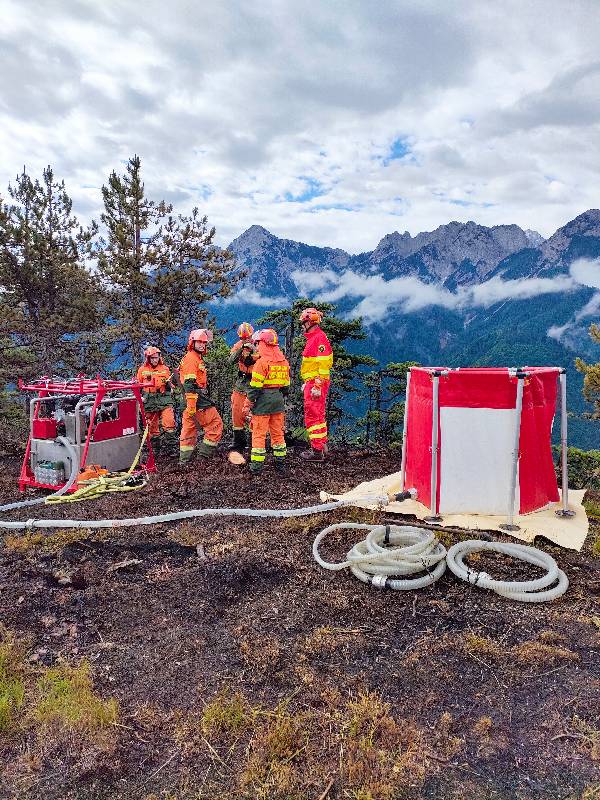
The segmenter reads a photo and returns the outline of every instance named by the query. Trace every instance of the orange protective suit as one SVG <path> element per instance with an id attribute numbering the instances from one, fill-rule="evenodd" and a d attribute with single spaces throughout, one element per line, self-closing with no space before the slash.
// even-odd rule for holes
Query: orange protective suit
<path id="1" fill-rule="evenodd" d="M 149 431 L 149 436 L 154 447 L 164 442 L 166 448 L 172 453 L 176 446 L 176 425 L 173 406 L 174 402 L 170 382 L 171 374 L 169 369 L 164 363 L 161 356 L 158 364 L 154 367 L 150 362 L 150 358 L 146 357 L 144 364 L 137 369 L 136 381 L 142 385 L 142 394 Z"/>
<path id="2" fill-rule="evenodd" d="M 250 468 L 254 473 L 262 470 L 266 456 L 266 435 L 269 433 L 276 467 L 283 470 L 283 461 L 287 453 L 284 431 L 285 427 L 284 398 L 288 393 L 290 382 L 290 370 L 288 361 L 277 345 L 269 345 L 262 341 L 258 343 L 259 357 L 253 368 L 248 391 L 248 400 L 252 406 L 252 443 Z"/>
<path id="3" fill-rule="evenodd" d="M 199 456 L 208 457 L 215 453 L 216 446 L 222 437 L 223 429 L 222 419 L 207 394 L 207 377 L 206 368 L 201 355 L 193 349 L 192 343 L 180 364 L 180 377 L 184 390 L 186 402 L 186 408 L 183 413 L 182 428 L 180 438 L 180 463 L 186 463 L 190 461 L 196 448 L 199 425 L 205 434 L 203 440 L 197 451 Z"/>

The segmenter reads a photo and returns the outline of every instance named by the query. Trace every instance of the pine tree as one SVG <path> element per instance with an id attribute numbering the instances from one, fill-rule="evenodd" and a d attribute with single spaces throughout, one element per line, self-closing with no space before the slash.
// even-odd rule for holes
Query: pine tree
<path id="1" fill-rule="evenodd" d="M 322 326 L 330 341 L 334 356 L 334 364 L 330 389 L 327 400 L 327 417 L 330 425 L 335 425 L 339 429 L 351 419 L 347 409 L 348 395 L 359 393 L 362 377 L 360 367 L 377 365 L 377 360 L 369 356 L 349 352 L 345 345 L 346 341 L 360 341 L 367 338 L 361 319 L 343 320 L 334 315 L 335 305 L 328 303 L 314 303 L 305 298 L 299 298 L 289 307 L 268 312 L 259 320 L 259 324 L 272 327 L 284 336 L 283 350 L 290 364 L 292 384 L 288 402 L 288 419 L 290 428 L 299 430 L 304 427 L 303 410 L 303 401 L 299 376 L 302 351 L 306 341 L 299 322 L 299 317 L 304 308 L 315 307 L 324 314 Z"/>
<path id="2" fill-rule="evenodd" d="M 600 363 L 592 364 L 588 364 L 581 359 L 577 357 L 576 364 L 577 369 L 584 374 L 583 393 L 586 400 L 594 404 L 594 410 L 591 415 L 595 418 L 600 418 Z M 600 326 L 597 324 L 591 324 L 589 331 L 590 336 L 596 343 L 600 344 Z"/>
<path id="3" fill-rule="evenodd" d="M 125 174 L 120 177 L 114 170 L 110 175 L 107 186 L 103 186 L 102 191 L 105 210 L 101 217 L 107 231 L 107 241 L 102 240 L 98 252 L 98 268 L 106 281 L 112 297 L 111 314 L 111 338 L 115 345 L 115 355 L 131 371 L 141 356 L 143 346 L 148 338 L 149 300 L 151 292 L 151 272 L 158 263 L 158 244 L 161 234 L 160 223 L 173 209 L 164 203 L 157 204 L 145 197 L 144 186 L 141 180 L 141 162 L 137 155 L 128 161 Z"/>
<path id="4" fill-rule="evenodd" d="M 102 242 L 98 254 L 99 269 L 110 287 L 114 301 L 111 317 L 115 355 L 120 359 L 123 370 L 131 371 L 140 358 L 145 343 L 157 344 L 168 354 L 181 348 L 182 337 L 189 328 L 202 327 L 206 319 L 205 303 L 217 297 L 226 297 L 241 275 L 235 275 L 233 255 L 227 250 L 218 251 L 213 244 L 214 228 L 208 229 L 206 217 L 201 217 L 196 208 L 190 216 L 172 215 L 172 206 L 162 201 L 157 203 L 147 198 L 141 176 L 141 160 L 136 154 L 128 161 L 124 176 L 111 173 L 108 183 L 102 190 L 105 210 L 101 218 L 107 229 L 107 240 Z"/>
<path id="5" fill-rule="evenodd" d="M 372 443 L 387 446 L 400 444 L 402 440 L 402 429 L 405 407 L 406 383 L 407 375 L 411 366 L 417 366 L 416 362 L 404 362 L 400 363 L 390 363 L 384 368 L 370 372 L 365 378 L 364 382 L 368 392 L 368 408 L 364 417 L 358 423 L 365 428 L 365 441 L 367 445 Z"/>
<path id="6" fill-rule="evenodd" d="M 58 373 L 65 375 L 97 369 L 103 357 L 99 344 L 103 318 L 102 291 L 85 266 L 96 229 L 95 224 L 84 230 L 72 213 L 72 202 L 66 191 L 64 182 L 55 180 L 52 168 L 48 166 L 43 172 L 42 180 L 33 180 L 24 170 L 7 189 L 11 202 L 0 202 L 0 383 L 10 382 L 20 375 L 29 378 L 42 374 L 54 375 Z"/>
<path id="7" fill-rule="evenodd" d="M 200 216 L 199 210 L 195 207 L 189 215 L 167 216 L 158 245 L 159 265 L 151 277 L 151 293 L 148 299 L 149 316 L 147 326 L 148 339 L 168 353 L 180 347 L 182 330 L 185 334 L 192 328 L 205 327 L 207 322 L 206 304 L 216 299 L 230 296 L 233 286 L 246 274 L 235 270 L 234 255 L 229 250 L 216 248 L 213 243 L 215 228 L 208 228 L 207 216 Z"/>

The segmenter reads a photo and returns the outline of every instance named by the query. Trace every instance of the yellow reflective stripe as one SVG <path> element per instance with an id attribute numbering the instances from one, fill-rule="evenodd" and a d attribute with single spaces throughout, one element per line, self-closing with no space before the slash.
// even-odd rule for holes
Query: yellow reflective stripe
<path id="1" fill-rule="evenodd" d="M 196 377 L 196 373 L 187 373 L 182 376 L 182 380 L 184 381 L 190 379 L 195 379 Z"/>
<path id="2" fill-rule="evenodd" d="M 318 439 L 327 438 L 327 433 L 326 431 L 322 433 L 309 433 L 309 439 L 313 440 L 314 439 Z"/>
<path id="3" fill-rule="evenodd" d="M 203 444 L 215 447 L 217 446 L 217 442 L 212 441 L 206 438 L 203 439 Z"/>
<path id="4" fill-rule="evenodd" d="M 326 423 L 318 423 L 307 428 L 308 432 L 322 428 L 326 428 Z"/>
<path id="5" fill-rule="evenodd" d="M 194 445 L 191 446 L 180 444 L 180 450 L 183 451 L 189 451 L 194 450 Z"/>
<path id="6" fill-rule="evenodd" d="M 284 387 L 290 385 L 290 381 L 288 380 L 285 382 L 279 378 L 274 379 L 267 379 L 263 382 L 265 386 L 271 386 Z"/>
<path id="7" fill-rule="evenodd" d="M 333 356 L 334 355 L 330 354 L 326 356 L 309 356 L 303 357 L 302 361 L 302 365 L 313 367 L 325 365 L 329 368 L 332 366 L 333 360 Z"/>
<path id="8" fill-rule="evenodd" d="M 252 372 L 250 386 L 254 388 L 262 388 L 265 380 L 265 376 L 261 373 L 256 372 Z"/>

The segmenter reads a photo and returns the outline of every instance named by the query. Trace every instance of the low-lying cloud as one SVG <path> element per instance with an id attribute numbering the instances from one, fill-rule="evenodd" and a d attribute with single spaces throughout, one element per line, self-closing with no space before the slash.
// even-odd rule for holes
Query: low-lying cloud
<path id="1" fill-rule="evenodd" d="M 289 301 L 285 296 L 277 296 L 271 297 L 261 294 L 254 289 L 244 288 L 243 290 L 221 301 L 225 305 L 238 305 L 247 304 L 260 307 L 280 308 L 288 305 Z"/>
<path id="2" fill-rule="evenodd" d="M 535 277 L 506 280 L 498 276 L 479 284 L 467 287 L 461 287 L 454 293 L 439 284 L 425 283 L 415 277 L 407 276 L 387 280 L 380 275 L 361 275 L 349 269 L 338 275 L 330 270 L 320 273 L 293 272 L 291 276 L 301 293 L 319 291 L 314 297 L 316 302 L 338 302 L 346 298 L 359 300 L 350 315 L 363 317 L 366 324 L 380 322 L 392 312 L 409 313 L 435 306 L 461 311 L 479 307 L 486 308 L 500 302 L 511 300 L 522 300 L 541 295 L 571 292 L 583 286 L 600 289 L 600 260 L 579 259 L 572 264 L 569 273 L 549 278 Z M 597 312 L 600 302 L 600 294 L 594 296 L 578 313 L 576 321 Z M 564 333 L 563 328 L 554 327 L 547 334 L 556 338 Z"/>

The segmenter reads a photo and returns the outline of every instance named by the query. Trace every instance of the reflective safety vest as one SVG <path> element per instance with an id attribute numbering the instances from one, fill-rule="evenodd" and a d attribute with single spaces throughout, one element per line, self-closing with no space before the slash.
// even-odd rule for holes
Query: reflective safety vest
<path id="1" fill-rule="evenodd" d="M 306 382 L 316 378 L 329 379 L 331 370 L 333 365 L 333 352 L 329 341 L 326 335 L 319 326 L 315 326 L 305 334 L 307 341 L 303 351 L 300 372 L 301 381 Z"/>
<path id="2" fill-rule="evenodd" d="M 290 368 L 286 359 L 282 355 L 282 360 L 272 361 L 268 358 L 262 357 L 254 364 L 249 385 L 251 389 L 273 389 L 287 387 L 290 385 Z"/>

